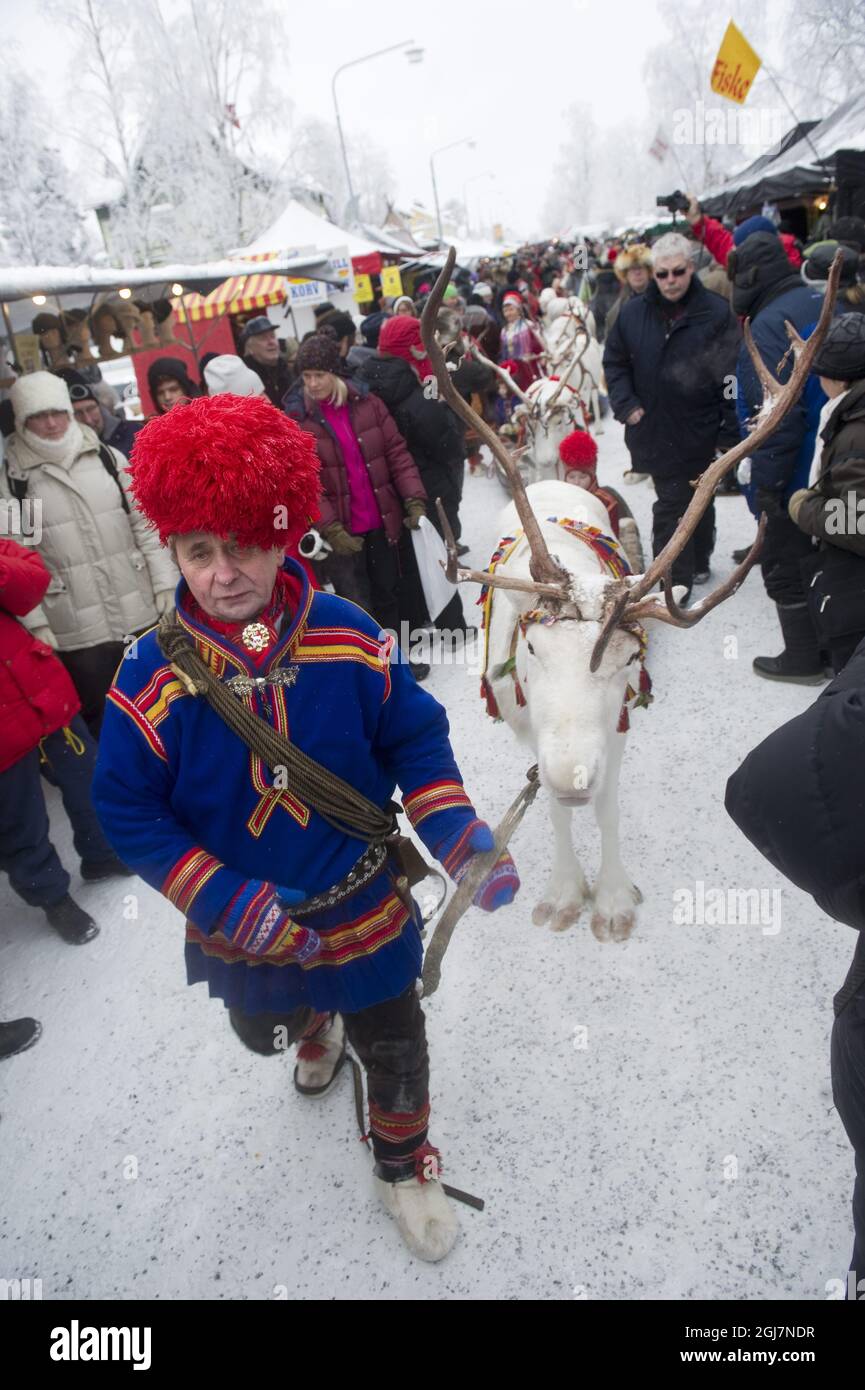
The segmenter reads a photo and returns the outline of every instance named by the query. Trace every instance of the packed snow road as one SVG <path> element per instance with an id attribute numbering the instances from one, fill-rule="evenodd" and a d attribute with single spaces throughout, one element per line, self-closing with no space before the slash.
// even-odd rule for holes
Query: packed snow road
<path id="1" fill-rule="evenodd" d="M 598 943 L 585 918 L 561 936 L 530 923 L 546 877 L 549 838 L 542 794 L 511 845 L 524 883 L 516 904 L 490 917 L 471 910 L 455 932 L 439 992 L 426 1004 L 432 1063 L 433 1139 L 445 1156 L 447 1180 L 486 1199 L 484 1213 L 459 1207 L 463 1235 L 439 1267 L 415 1262 L 372 1196 L 369 1157 L 357 1137 L 349 1074 L 322 1102 L 305 1102 L 292 1091 L 292 1056 L 263 1059 L 243 1050 L 220 1003 L 185 985 L 181 919 L 169 903 L 137 880 L 71 888 L 103 928 L 93 945 L 70 948 L 0 883 L 0 1015 L 33 1014 L 45 1027 L 37 1047 L 2 1064 L 0 1277 L 41 1279 L 44 1298 L 824 1299 L 828 1280 L 845 1275 L 851 1244 L 852 1155 L 831 1101 L 828 1054 L 832 995 L 842 981 L 855 940 L 771 870 L 739 833 L 722 809 L 726 778 L 756 741 L 815 699 L 816 690 L 763 682 L 751 674 L 751 657 L 781 649 L 775 620 L 757 572 L 740 593 L 691 632 L 656 627 L 648 655 L 656 702 L 633 714 L 621 785 L 623 858 L 644 896 L 633 938 L 624 945 Z M 447 706 L 457 758 L 479 811 L 495 823 L 518 789 L 529 759 L 483 711 L 476 668 L 440 666 L 428 687 Z M 497 513 L 506 500 L 496 480 L 468 478 L 463 513 L 472 564 L 484 565 L 497 538 Z M 754 534 L 743 500 L 720 498 L 714 578 L 730 573 L 730 552 Z M 600 481 L 619 487 L 626 458 L 618 427 L 608 423 L 600 442 Z M 596 874 L 600 846 L 590 807 L 574 814 L 574 834 L 589 878 Z M 643 484 L 625 490 L 648 544 L 652 492 Z M 53 838 L 68 868 L 76 863 L 67 822 L 52 799 Z M 723 919 L 750 889 L 749 922 Z"/>

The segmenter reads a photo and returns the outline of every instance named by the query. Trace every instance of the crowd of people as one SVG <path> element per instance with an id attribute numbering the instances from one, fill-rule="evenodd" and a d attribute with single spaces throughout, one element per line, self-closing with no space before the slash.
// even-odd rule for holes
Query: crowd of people
<path id="1" fill-rule="evenodd" d="M 42 779 L 59 787 L 84 881 L 138 873 L 186 914 L 189 983 L 206 980 L 247 1047 L 271 1055 L 277 1025 L 299 1044 L 295 1083 L 300 1094 L 322 1094 L 336 1079 L 349 1038 L 368 1069 L 371 1138 L 383 1200 L 416 1254 L 438 1260 L 454 1242 L 457 1223 L 437 1181 L 430 1182 L 428 1065 L 422 1013 L 414 989 L 421 954 L 419 917 L 375 818 L 399 784 L 406 813 L 429 851 L 457 881 L 493 838 L 471 804 L 449 746 L 444 711 L 419 685 L 430 672 L 423 662 L 398 660 L 378 634 L 427 625 L 468 630 L 458 595 L 441 614 L 428 612 L 411 537 L 426 519 L 441 533 L 437 499 L 458 542 L 464 473 L 479 456 L 478 438 L 425 383 L 432 374 L 419 323 L 430 284 L 419 278 L 412 295 L 376 299 L 360 321 L 331 303 L 319 307 L 315 329 L 287 351 L 266 314 L 245 321 L 237 354 L 208 354 L 197 382 L 180 356 L 157 356 L 147 368 L 153 418 L 132 422 L 108 408 L 93 373 L 65 364 L 19 376 L 9 388 L 0 494 L 9 504 L 39 498 L 42 533 L 34 546 L 0 539 L 0 862 L 17 894 L 73 945 L 92 941 L 99 927 L 70 895 L 70 876 L 51 844 Z M 865 223 L 845 217 L 805 245 L 766 216 L 727 229 L 690 198 L 684 223 L 645 243 L 637 237 L 526 247 L 515 257 L 456 271 L 436 322 L 441 341 L 474 349 L 455 358 L 454 384 L 482 418 L 509 433 L 518 398 L 551 369 L 543 313 L 551 299 L 573 301 L 604 351 L 601 407 L 622 423 L 631 464 L 627 481 L 654 487 L 652 553 L 669 541 L 707 464 L 739 441 L 762 401 L 762 384 L 741 336 L 745 317 L 763 362 L 786 379 L 787 321 L 806 337 L 818 321 L 833 256 L 843 259 L 836 315 L 801 399 L 727 486 L 768 522 L 760 566 L 785 642 L 780 655 L 754 658 L 757 676 L 814 685 L 838 675 L 818 720 L 782 734 L 787 768 L 819 738 L 827 765 L 846 761 L 845 739 L 855 737 L 865 621 L 865 524 L 858 524 L 865 485 Z M 837 863 L 859 882 L 853 851 L 817 862 L 815 847 L 840 830 L 823 785 L 813 787 L 814 837 L 785 824 L 773 751 L 757 750 L 730 785 L 729 810 L 760 849 L 844 922 L 865 925 L 860 892 L 838 893 Z M 859 950 L 836 1026 L 835 1095 L 857 1153 L 856 1256 L 865 1269 L 865 967 Z M 289 728 L 298 747 L 359 796 L 368 846 L 308 783 L 279 785 L 272 772 Z M 672 568 L 686 601 L 711 575 L 716 523 L 711 505 Z M 508 855 L 501 856 L 474 899 L 489 910 L 511 901 L 520 883 Z M 40 1034 L 34 1019 L 0 1023 L 0 1056 L 28 1047 Z M 229 672 L 255 724 L 237 725 L 212 689 Z M 221 785 L 206 793 L 194 769 L 195 753 L 219 749 Z M 581 481 L 596 490 L 593 453 Z"/>

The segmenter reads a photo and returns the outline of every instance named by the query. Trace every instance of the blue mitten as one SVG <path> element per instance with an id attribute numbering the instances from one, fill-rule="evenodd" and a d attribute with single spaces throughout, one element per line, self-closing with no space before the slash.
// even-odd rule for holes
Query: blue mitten
<path id="1" fill-rule="evenodd" d="M 438 844 L 434 852 L 454 882 L 458 883 L 463 876 L 474 854 L 493 849 L 495 841 L 491 828 L 484 822 L 476 818 Z M 506 850 L 496 862 L 490 873 L 473 898 L 474 904 L 486 911 L 493 911 L 512 902 L 520 885 L 519 875 L 510 855 Z"/>

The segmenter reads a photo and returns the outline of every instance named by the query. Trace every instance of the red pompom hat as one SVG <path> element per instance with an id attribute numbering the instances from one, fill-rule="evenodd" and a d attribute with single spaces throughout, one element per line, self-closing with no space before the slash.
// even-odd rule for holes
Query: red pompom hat
<path id="1" fill-rule="evenodd" d="M 564 437 L 559 446 L 559 457 L 567 469 L 586 471 L 594 471 L 597 461 L 598 449 L 595 439 L 585 430 L 576 430 Z"/>
<path id="2" fill-rule="evenodd" d="M 242 547 L 281 548 L 294 544 L 319 516 L 319 463 L 313 438 L 263 397 L 223 395 L 193 400 L 149 421 L 136 437 L 130 464 L 133 497 L 142 512 L 157 530 L 164 545 L 171 536 L 198 531 L 236 540 Z"/>

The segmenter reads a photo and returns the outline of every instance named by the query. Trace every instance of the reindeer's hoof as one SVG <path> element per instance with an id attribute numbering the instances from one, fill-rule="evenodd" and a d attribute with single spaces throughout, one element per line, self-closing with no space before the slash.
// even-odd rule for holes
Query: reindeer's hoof
<path id="1" fill-rule="evenodd" d="M 591 923 L 592 933 L 599 942 L 608 942 L 611 938 L 611 921 L 605 914 L 595 911 L 592 916 Z"/>
<path id="2" fill-rule="evenodd" d="M 566 906 L 556 911 L 551 924 L 551 929 L 556 932 L 563 932 L 577 923 L 582 912 L 582 904 L 578 903 Z"/>
<path id="3" fill-rule="evenodd" d="M 547 901 L 542 901 L 535 906 L 532 915 L 532 921 L 534 925 L 541 926 L 546 925 L 550 920 L 554 912 L 554 904 Z"/>
<path id="4" fill-rule="evenodd" d="M 630 936 L 636 924 L 636 918 L 634 912 L 615 915 L 610 924 L 610 939 L 616 942 L 626 941 Z"/>

